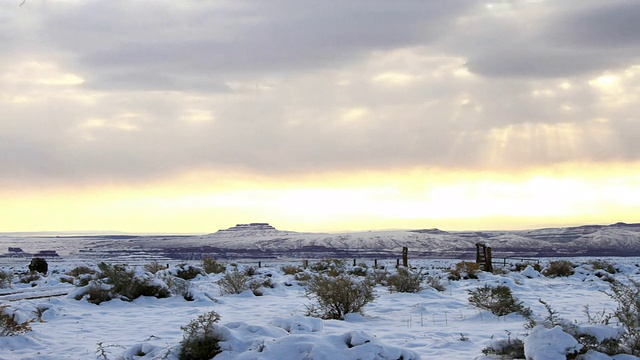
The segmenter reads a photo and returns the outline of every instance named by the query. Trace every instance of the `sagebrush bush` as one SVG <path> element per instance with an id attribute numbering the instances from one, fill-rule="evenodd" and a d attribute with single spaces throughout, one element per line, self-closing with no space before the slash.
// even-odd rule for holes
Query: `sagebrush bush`
<path id="1" fill-rule="evenodd" d="M 171 293 L 165 284 L 158 281 L 149 273 L 137 275 L 134 270 L 128 268 L 124 265 L 101 263 L 98 264 L 99 272 L 95 275 L 95 279 L 91 280 L 86 293 L 79 293 L 76 298 L 81 298 L 85 295 L 88 295 L 88 301 L 96 304 L 116 298 L 126 301 L 131 301 L 141 296 L 150 296 L 160 298 L 170 297 Z"/>
<path id="2" fill-rule="evenodd" d="M 387 280 L 388 288 L 391 293 L 397 292 L 410 293 L 415 293 L 420 291 L 423 289 L 422 284 L 425 276 L 419 271 L 418 272 L 414 272 L 409 269 L 405 267 L 398 267 L 396 273 L 388 276 Z"/>
<path id="3" fill-rule="evenodd" d="M 441 292 L 445 291 L 445 287 L 442 283 L 441 278 L 438 276 L 428 276 L 426 279 L 427 284 L 434 289 L 440 292 Z"/>
<path id="4" fill-rule="evenodd" d="M 202 259 L 202 266 L 204 270 L 207 274 L 217 274 L 222 273 L 226 271 L 226 265 L 222 264 L 216 260 L 212 258 L 210 258 L 206 257 Z"/>
<path id="5" fill-rule="evenodd" d="M 496 355 L 500 356 L 500 359 L 525 359 L 524 347 L 524 343 L 522 339 L 516 337 L 512 339 L 509 333 L 509 338 L 495 341 L 490 345 L 482 350 L 483 355 Z"/>
<path id="6" fill-rule="evenodd" d="M 374 300 L 374 283 L 368 279 L 361 280 L 357 280 L 348 275 L 344 274 L 335 277 L 324 274 L 316 274 L 308 281 L 306 291 L 307 296 L 318 303 L 308 307 L 308 315 L 319 317 L 325 319 L 344 319 L 344 316 L 349 313 L 362 313 L 364 306 Z"/>
<path id="7" fill-rule="evenodd" d="M 245 272 L 241 271 L 237 268 L 233 268 L 232 270 L 226 272 L 221 279 L 216 282 L 218 284 L 221 295 L 230 294 L 239 294 L 244 291 L 250 289 L 250 285 L 251 279 Z"/>
<path id="8" fill-rule="evenodd" d="M 192 301 L 193 299 L 193 295 L 191 291 L 190 282 L 181 278 L 179 278 L 170 274 L 166 273 L 162 275 L 162 279 L 169 289 L 169 290 L 173 295 L 177 295 L 182 296 L 185 300 Z"/>
<path id="9" fill-rule="evenodd" d="M 613 264 L 612 264 L 608 261 L 596 259 L 598 260 L 592 260 L 587 263 L 591 266 L 594 271 L 597 270 L 601 270 L 605 271 L 610 274 L 615 274 L 617 271 Z"/>
<path id="10" fill-rule="evenodd" d="M 636 356 L 640 355 L 640 282 L 639 282 L 628 277 L 626 284 L 619 281 L 614 282 L 611 286 L 611 291 L 606 294 L 616 302 L 617 307 L 613 312 L 613 316 L 617 319 L 624 329 L 624 333 L 620 339 L 619 344 L 620 350 L 628 354 Z"/>
<path id="11" fill-rule="evenodd" d="M 183 334 L 183 339 L 181 342 L 181 350 L 179 356 L 179 360 L 206 360 L 211 359 L 221 352 L 219 344 L 220 339 L 217 338 L 216 328 L 216 324 L 220 319 L 220 315 L 214 311 L 212 311 L 201 315 L 197 318 L 191 321 L 186 325 L 181 327 Z"/>
<path id="12" fill-rule="evenodd" d="M 9 271 L 0 271 L 0 288 L 10 288 L 12 284 L 14 273 Z"/>
<path id="13" fill-rule="evenodd" d="M 189 280 L 193 279 L 199 275 L 202 274 L 201 269 L 198 268 L 194 266 L 187 264 L 179 264 L 175 273 L 175 276 L 185 280 Z"/>
<path id="14" fill-rule="evenodd" d="M 24 284 L 27 284 L 32 283 L 41 279 L 41 276 L 39 272 L 30 272 L 32 273 L 22 274 L 19 277 L 19 281 Z M 31 285 L 35 285 L 35 282 L 34 284 Z"/>
<path id="15" fill-rule="evenodd" d="M 527 261 L 523 262 L 517 263 L 512 266 L 512 270 L 514 271 L 521 272 L 527 268 L 529 266 L 530 266 L 535 270 L 538 272 L 542 271 L 542 266 L 537 262 L 532 262 Z"/>
<path id="16" fill-rule="evenodd" d="M 566 277 L 574 274 L 574 265 L 571 261 L 562 259 L 560 260 L 554 260 L 549 262 L 549 263 L 543 272 L 543 275 L 550 277 Z"/>
<path id="17" fill-rule="evenodd" d="M 487 310 L 498 316 L 504 316 L 511 313 L 517 313 L 529 318 L 531 314 L 530 309 L 523 306 L 521 301 L 514 297 L 510 288 L 504 285 L 492 286 L 487 284 L 474 290 L 468 290 L 469 296 L 468 301 L 473 305 L 481 309 Z"/>
<path id="18" fill-rule="evenodd" d="M 337 276 L 346 273 L 346 261 L 341 259 L 324 259 L 310 266 L 310 269 L 314 272 L 320 273 L 324 273 L 330 276 Z"/>
<path id="19" fill-rule="evenodd" d="M 303 271 L 302 267 L 293 265 L 283 265 L 281 268 L 282 272 L 286 275 L 294 275 L 298 273 Z"/>
<path id="20" fill-rule="evenodd" d="M 43 258 L 37 257 L 32 259 L 29 265 L 29 271 L 33 273 L 37 272 L 42 274 L 46 274 L 48 271 L 48 264 L 46 260 Z"/>
<path id="21" fill-rule="evenodd" d="M 22 334 L 30 330 L 29 322 L 20 322 L 17 318 L 16 314 L 12 312 L 10 308 L 6 305 L 0 305 L 0 337 L 7 336 L 12 336 Z"/>
<path id="22" fill-rule="evenodd" d="M 157 261 L 153 261 L 149 263 L 148 263 L 143 266 L 144 270 L 149 272 L 155 274 L 160 271 L 165 270 L 169 267 L 165 265 L 163 265 Z"/>
<path id="23" fill-rule="evenodd" d="M 67 274 L 74 277 L 75 278 L 79 277 L 83 275 L 92 275 L 98 272 L 94 269 L 86 266 L 78 266 L 68 271 Z"/>
<path id="24" fill-rule="evenodd" d="M 454 269 L 450 269 L 449 280 L 473 279 L 478 279 L 477 274 L 480 270 L 480 265 L 474 262 L 463 261 L 456 264 Z"/>

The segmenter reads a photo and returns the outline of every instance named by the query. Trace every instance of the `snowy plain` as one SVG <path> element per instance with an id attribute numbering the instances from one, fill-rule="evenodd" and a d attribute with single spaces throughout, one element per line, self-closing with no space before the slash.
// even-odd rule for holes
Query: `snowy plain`
<path id="1" fill-rule="evenodd" d="M 526 330 L 523 316 L 512 314 L 499 317 L 470 305 L 468 292 L 484 285 L 505 285 L 541 319 L 547 311 L 538 300 L 543 299 L 562 317 L 578 324 L 587 324 L 584 304 L 594 312 L 612 312 L 616 305 L 607 294 L 611 284 L 599 277 L 586 258 L 572 258 L 577 267 L 573 276 L 552 278 L 546 277 L 529 267 L 524 271 L 510 271 L 498 274 L 480 272 L 478 279 L 448 280 L 447 275 L 459 260 L 414 260 L 409 264 L 430 276 L 440 277 L 445 291 L 438 291 L 428 286 L 418 293 L 390 293 L 387 287 L 378 284 L 375 289 L 376 299 L 364 307 L 364 314 L 348 314 L 344 320 L 322 320 L 304 315 L 312 301 L 306 296 L 304 283 L 283 272 L 282 265 L 301 265 L 301 261 L 265 261 L 259 269 L 256 262 L 236 264 L 237 268 L 255 267 L 257 277 L 270 277 L 274 287 L 261 288 L 262 296 L 255 296 L 250 290 L 239 294 L 221 294 L 217 281 L 222 274 L 203 274 L 190 281 L 193 302 L 176 295 L 166 298 L 142 297 L 132 301 L 112 300 L 97 305 L 73 298 L 78 287 L 66 282 L 68 271 L 79 265 L 95 267 L 96 263 L 79 260 L 50 261 L 48 275 L 27 284 L 21 283 L 16 276 L 10 286 L 0 290 L 0 306 L 20 319 L 30 320 L 31 330 L 23 334 L 0 337 L 0 359 L 177 359 L 183 332 L 180 328 L 199 315 L 213 310 L 221 316 L 219 324 L 224 339 L 220 344 L 223 351 L 216 359 L 461 359 L 500 359 L 494 355 L 483 355 L 482 350 L 497 341 L 505 339 L 524 339 L 530 359 L 566 359 L 565 355 L 555 354 L 555 350 L 572 344 L 550 330 Z M 629 277 L 640 281 L 639 258 L 607 258 L 619 271 L 611 276 L 622 279 Z M 0 270 L 14 272 L 27 271 L 28 259 L 0 259 Z M 610 356 L 590 351 L 582 360 L 637 359 L 630 355 Z M 394 273 L 395 261 L 378 263 Z M 550 259 L 540 259 L 543 268 Z M 133 265 L 141 271 L 142 265 Z"/>

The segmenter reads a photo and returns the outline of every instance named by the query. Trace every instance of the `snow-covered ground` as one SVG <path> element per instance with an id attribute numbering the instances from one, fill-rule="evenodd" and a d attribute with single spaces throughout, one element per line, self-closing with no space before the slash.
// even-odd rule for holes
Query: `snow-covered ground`
<path id="1" fill-rule="evenodd" d="M 258 278 L 270 277 L 274 287 L 261 289 L 263 296 L 256 296 L 250 291 L 235 295 L 221 295 L 217 281 L 222 274 L 201 275 L 190 281 L 194 301 L 187 301 L 181 295 L 164 298 L 143 297 L 130 302 L 111 300 L 97 305 L 73 298 L 78 288 L 61 280 L 69 280 L 66 272 L 81 264 L 77 261 L 52 262 L 47 276 L 28 284 L 20 283 L 16 275 L 10 287 L 0 288 L 0 306 L 20 320 L 30 319 L 31 330 L 21 335 L 0 337 L 0 359 L 176 359 L 183 335 L 182 327 L 202 314 L 215 310 L 221 317 L 218 330 L 223 340 L 220 344 L 224 351 L 215 359 L 399 359 L 498 359 L 484 356 L 482 350 L 502 339 L 524 339 L 528 355 L 535 359 L 565 359 L 564 355 L 552 355 L 560 348 L 573 346 L 559 329 L 525 329 L 525 318 L 516 314 L 499 317 L 470 305 L 468 292 L 484 285 L 505 285 L 542 320 L 547 311 L 539 299 L 544 300 L 562 317 L 578 324 L 588 324 L 583 305 L 588 305 L 592 313 L 613 311 L 616 305 L 605 292 L 611 285 L 595 274 L 587 259 L 570 259 L 580 265 L 573 276 L 553 278 L 544 277 L 530 267 L 524 272 L 512 271 L 497 275 L 481 272 L 478 279 L 451 281 L 446 279 L 449 270 L 458 260 L 417 260 L 410 264 L 431 276 L 441 276 L 445 290 L 440 292 L 428 286 L 418 293 L 390 293 L 387 287 L 377 284 L 375 300 L 364 307 L 364 315 L 350 314 L 343 320 L 322 320 L 306 316 L 307 306 L 313 302 L 306 297 L 304 284 L 281 270 L 282 263 L 271 262 L 256 270 Z M 640 279 L 639 258 L 612 258 L 607 260 L 621 272 L 611 275 L 622 280 L 628 277 Z M 25 271 L 29 260 L 1 266 L 4 271 Z M 585 359 L 636 359 L 628 356 L 611 357 L 591 352 Z"/>

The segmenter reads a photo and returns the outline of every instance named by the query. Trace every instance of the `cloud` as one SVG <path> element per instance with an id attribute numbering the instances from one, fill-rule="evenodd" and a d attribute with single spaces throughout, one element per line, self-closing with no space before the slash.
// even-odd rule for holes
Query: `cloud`
<path id="1" fill-rule="evenodd" d="M 186 172 L 233 169 L 256 174 L 278 175 L 317 172 L 378 170 L 397 171 L 408 168 L 473 169 L 513 169 L 573 162 L 635 161 L 639 155 L 637 108 L 640 91 L 637 39 L 629 35 L 638 25 L 635 1 L 562 3 L 542 1 L 488 4 L 464 1 L 429 2 L 341 1 L 306 3 L 285 0 L 270 2 L 128 1 L 39 2 L 35 0 L 1 14 L 0 37 L 4 42 L 0 59 L 0 165 L 5 183 L 72 183 L 149 181 Z"/>

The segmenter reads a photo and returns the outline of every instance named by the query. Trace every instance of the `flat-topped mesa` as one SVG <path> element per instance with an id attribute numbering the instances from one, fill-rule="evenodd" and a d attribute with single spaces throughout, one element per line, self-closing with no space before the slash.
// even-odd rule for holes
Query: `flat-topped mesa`
<path id="1" fill-rule="evenodd" d="M 236 226 L 228 228 L 228 229 L 219 230 L 219 232 L 223 232 L 246 231 L 258 231 L 273 230 L 277 230 L 277 229 L 267 223 L 250 223 L 246 224 L 237 224 Z"/>

